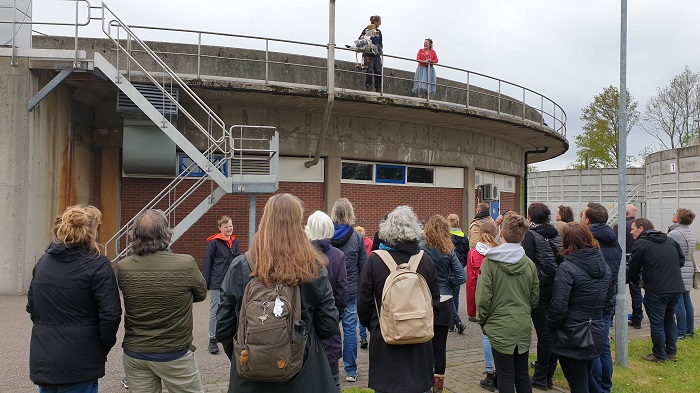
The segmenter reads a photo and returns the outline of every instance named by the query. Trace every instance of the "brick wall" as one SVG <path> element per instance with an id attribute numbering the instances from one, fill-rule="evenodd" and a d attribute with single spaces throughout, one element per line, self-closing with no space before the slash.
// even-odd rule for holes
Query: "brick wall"
<path id="1" fill-rule="evenodd" d="M 364 227 L 367 235 L 371 238 L 378 229 L 379 222 L 385 215 L 400 205 L 410 205 L 421 220 L 426 220 L 435 214 L 440 214 L 446 217 L 449 213 L 455 213 L 461 216 L 462 206 L 462 189 L 392 186 L 383 186 L 359 184 L 341 184 L 341 196 L 347 198 L 353 203 L 356 217 L 356 223 Z"/>
<path id="2" fill-rule="evenodd" d="M 507 210 L 512 211 L 516 210 L 516 194 L 507 192 L 500 192 L 500 207 L 501 211 Z"/>
<path id="3" fill-rule="evenodd" d="M 241 251 L 247 250 L 248 238 L 249 202 L 248 195 L 231 194 L 224 197 L 173 245 L 173 252 L 192 254 L 201 266 L 206 246 L 208 237 L 218 232 L 217 221 L 221 215 L 228 215 L 232 217 L 235 234 L 240 243 Z M 122 226 L 132 218 L 169 183 L 170 179 L 136 178 L 122 178 L 121 221 Z M 291 193 L 300 198 L 304 203 L 306 216 L 314 211 L 323 209 L 323 183 L 302 183 L 280 182 L 279 193 Z M 208 183 L 203 185 L 178 208 L 170 218 L 173 227 L 207 196 L 211 190 Z M 270 195 L 258 195 L 256 202 L 256 223 L 260 222 L 265 204 Z M 169 195 L 170 200 L 174 200 L 180 195 L 191 185 L 193 181 L 185 181 L 186 185 L 182 185 Z M 168 197 L 157 208 L 164 209 L 168 206 Z"/>

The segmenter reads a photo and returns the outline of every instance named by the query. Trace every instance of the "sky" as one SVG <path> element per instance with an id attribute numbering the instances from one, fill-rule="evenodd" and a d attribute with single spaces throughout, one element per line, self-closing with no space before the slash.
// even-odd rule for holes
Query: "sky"
<path id="1" fill-rule="evenodd" d="M 535 164 L 539 170 L 563 169 L 577 158 L 574 136 L 582 132 L 581 112 L 606 86 L 620 86 L 620 0 L 503 0 L 477 1 L 443 0 L 418 1 L 410 0 L 338 0 L 335 5 L 336 27 L 336 45 L 351 43 L 368 22 L 370 15 L 380 14 L 385 53 L 412 59 L 426 37 L 432 38 L 440 63 L 485 74 L 527 87 L 551 99 L 563 108 L 567 116 L 567 137 L 571 148 L 562 156 Z M 176 0 L 106 0 L 107 6 L 126 24 L 178 28 L 275 38 L 323 44 L 329 41 L 328 15 L 329 1 L 315 0 L 200 0 L 195 2 Z M 696 43 L 700 33 L 700 1 L 694 0 L 628 0 L 627 86 L 642 112 L 647 101 L 655 92 L 656 88 L 667 84 L 687 66 L 694 72 L 700 72 L 700 49 Z M 63 0 L 34 0 L 33 20 L 42 22 L 71 21 L 75 14 L 75 3 Z M 636 155 L 645 147 L 658 143 L 637 124 L 628 137 L 628 155 Z M 34 30 L 49 34 L 73 35 L 72 30 L 35 25 Z M 100 37 L 99 24 L 82 28 L 81 35 Z M 172 34 L 161 37 L 144 34 L 144 39 L 179 40 Z M 232 41 L 204 43 L 229 46 L 250 45 Z M 411 71 L 414 66 L 407 63 L 398 66 Z M 79 6 L 84 19 L 85 3 Z M 325 56 L 325 51 L 307 54 Z"/>

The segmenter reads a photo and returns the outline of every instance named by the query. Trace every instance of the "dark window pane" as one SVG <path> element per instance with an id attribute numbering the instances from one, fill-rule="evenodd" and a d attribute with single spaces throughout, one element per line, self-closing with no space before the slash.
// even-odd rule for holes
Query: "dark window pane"
<path id="1" fill-rule="evenodd" d="M 405 184 L 405 175 L 406 167 L 404 166 L 390 165 L 376 164 L 376 182 L 383 183 L 392 183 Z"/>
<path id="2" fill-rule="evenodd" d="M 353 163 L 347 162 L 342 162 L 342 179 L 353 180 L 361 180 L 372 181 L 372 164 Z"/>
<path id="3" fill-rule="evenodd" d="M 408 182 L 415 183 L 419 183 L 434 184 L 434 168 L 426 168 L 408 167 L 408 172 L 407 176 L 408 178 Z"/>

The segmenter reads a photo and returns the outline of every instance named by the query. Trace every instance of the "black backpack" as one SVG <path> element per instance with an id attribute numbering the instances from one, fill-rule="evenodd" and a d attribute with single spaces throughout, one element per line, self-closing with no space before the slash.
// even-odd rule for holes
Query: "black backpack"
<path id="1" fill-rule="evenodd" d="M 537 268 L 538 278 L 541 286 L 547 286 L 553 284 L 556 271 L 563 258 L 559 253 L 562 248 L 561 234 L 557 234 L 554 238 L 547 238 L 531 228 L 530 232 L 533 236 L 535 243 L 535 257 L 533 261 Z"/>

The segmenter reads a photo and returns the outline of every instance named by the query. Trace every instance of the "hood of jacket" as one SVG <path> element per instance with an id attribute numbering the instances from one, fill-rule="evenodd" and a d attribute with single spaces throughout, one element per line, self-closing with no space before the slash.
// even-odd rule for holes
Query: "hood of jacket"
<path id="1" fill-rule="evenodd" d="M 492 249 L 493 248 L 486 244 L 481 242 L 477 242 L 475 248 L 478 253 L 484 256 L 485 256 L 488 251 Z"/>
<path id="2" fill-rule="evenodd" d="M 682 224 L 677 223 L 673 223 L 672 225 L 668 227 L 668 229 L 667 233 L 668 233 L 677 228 Z"/>
<path id="3" fill-rule="evenodd" d="M 605 274 L 605 267 L 607 266 L 601 252 L 596 248 L 588 248 L 586 249 L 581 249 L 573 251 L 573 252 L 565 257 L 567 259 L 587 273 L 591 278 L 598 279 L 602 278 Z"/>
<path id="4" fill-rule="evenodd" d="M 331 245 L 331 240 L 330 238 L 327 238 L 323 239 L 319 239 L 313 240 L 310 242 L 324 254 L 330 249 Z"/>
<path id="5" fill-rule="evenodd" d="M 459 228 L 452 228 L 450 232 L 453 235 L 460 237 L 465 237 L 465 235 L 463 231 Z"/>
<path id="6" fill-rule="evenodd" d="M 334 229 L 335 227 L 334 233 L 331 244 L 336 247 L 341 247 L 347 243 L 354 232 L 350 226 L 346 225 L 342 225 L 334 224 Z"/>
<path id="7" fill-rule="evenodd" d="M 223 235 L 221 233 L 217 233 L 207 238 L 207 242 L 217 239 L 222 241 L 227 244 L 227 245 L 231 249 L 236 238 L 235 235 L 230 235 L 229 239 L 225 239 Z"/>
<path id="8" fill-rule="evenodd" d="M 490 216 L 490 211 L 488 210 L 484 211 L 483 211 L 477 214 L 476 215 L 472 221 L 473 222 L 477 220 L 485 218 Z"/>
<path id="9" fill-rule="evenodd" d="M 592 233 L 594 238 L 599 242 L 606 245 L 617 243 L 617 234 L 608 225 L 600 223 L 590 224 L 589 228 Z"/>
<path id="10" fill-rule="evenodd" d="M 650 241 L 656 243 L 663 243 L 667 240 L 667 235 L 657 230 L 645 230 L 641 235 L 640 233 L 639 239 L 649 240 Z"/>
<path id="11" fill-rule="evenodd" d="M 52 242 L 46 249 L 46 253 L 49 254 L 59 262 L 68 263 L 80 258 L 92 255 L 97 255 L 97 253 L 89 250 L 88 248 L 82 245 L 67 245 L 63 243 Z"/>
<path id="12" fill-rule="evenodd" d="M 525 251 L 519 243 L 507 243 L 493 248 L 486 253 L 485 257 L 496 263 L 499 269 L 510 275 L 520 275 L 525 273 L 527 266 L 525 262 Z"/>
<path id="13" fill-rule="evenodd" d="M 541 235 L 547 239 L 551 239 L 557 236 L 558 235 L 558 231 L 557 231 L 555 226 L 551 225 L 550 223 L 546 223 L 546 224 L 539 225 L 531 228 L 530 229 L 536 232 Z"/>

